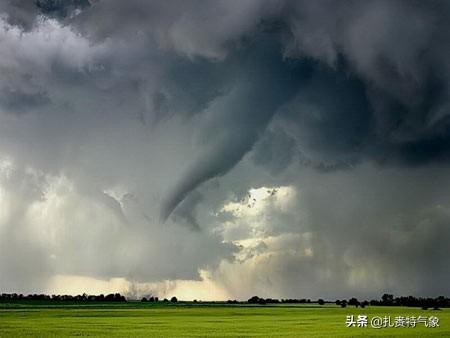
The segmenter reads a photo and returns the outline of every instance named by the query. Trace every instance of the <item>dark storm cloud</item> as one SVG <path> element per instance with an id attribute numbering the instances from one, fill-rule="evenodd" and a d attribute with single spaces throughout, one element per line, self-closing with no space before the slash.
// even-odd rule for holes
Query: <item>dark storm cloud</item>
<path id="1" fill-rule="evenodd" d="M 39 92 L 30 93 L 13 90 L 10 88 L 6 88 L 1 91 L 0 101 L 0 105 L 4 110 L 8 112 L 19 113 L 23 113 L 33 109 L 50 103 L 50 99 L 45 92 Z"/>
<path id="2" fill-rule="evenodd" d="M 43 15 L 51 16 L 55 16 L 61 18 L 65 18 L 71 15 L 74 11 L 78 10 L 82 10 L 90 5 L 90 0 L 35 0 L 35 5 Z"/>
<path id="3" fill-rule="evenodd" d="M 269 185 L 293 185 L 300 193 L 304 187 L 310 220 L 304 224 L 316 239 L 316 256 L 309 261 L 283 254 L 277 264 L 286 268 L 286 279 L 279 282 L 287 289 L 295 285 L 285 280 L 302 281 L 294 267 L 306 267 L 319 276 L 327 269 L 327 256 L 348 254 L 350 263 L 336 262 L 333 272 L 339 282 L 352 267 L 374 263 L 382 273 L 399 269 L 389 258 L 396 255 L 405 263 L 413 245 L 427 257 L 438 230 L 446 238 L 447 212 L 433 204 L 449 202 L 446 197 L 435 201 L 429 193 L 413 204 L 411 193 L 402 193 L 411 182 L 398 186 L 397 200 L 386 206 L 383 195 L 392 185 L 389 175 L 375 187 L 368 183 L 372 177 L 357 169 L 369 162 L 384 164 L 380 168 L 407 173 L 419 166 L 427 167 L 420 184 L 426 189 L 426 177 L 450 160 L 450 38 L 450 5 L 445 1 L 404 1 L 396 0 L 350 1 L 257 1 L 149 1 L 133 0 L 1 1 L 0 95 L 1 151 L 21 168 L 33 168 L 48 175 L 65 175 L 75 186 L 72 193 L 58 191 L 70 227 L 86 223 L 90 213 L 98 216 L 84 256 L 71 263 L 65 273 L 84 273 L 104 277 L 130 275 L 137 279 L 198 278 L 198 268 L 215 266 L 221 257 L 228 257 L 235 248 L 224 246 L 221 239 L 209 232 L 208 224 L 214 224 L 211 213 L 233 194 L 245 195 L 249 189 Z M 406 232 L 405 243 L 391 238 L 397 208 L 402 208 L 401 198 L 407 199 L 407 212 L 418 209 L 410 221 L 416 231 Z M 361 224 L 381 230 L 372 238 L 369 231 L 362 231 L 357 244 L 339 236 L 342 229 L 356 232 Z M 374 206 L 373 221 L 368 221 L 352 207 L 362 195 Z M 300 213 L 294 214 L 278 219 L 282 225 L 271 234 L 295 232 Z M 391 280 L 413 279 L 422 273 L 420 256 L 414 256 L 412 270 Z M 75 244 L 66 246 L 66 255 L 55 246 L 56 262 L 62 262 L 77 250 Z M 108 234 L 112 242 L 120 241 L 118 252 L 101 237 L 110 224 L 120 230 Z M 429 266 L 430 273 L 448 280 L 440 262 Z M 249 157 L 257 166 L 244 173 L 236 170 Z M 37 202 L 19 196 L 16 204 L 26 209 Z M 372 197 L 358 190 L 358 186 L 381 189 Z M 113 252 L 118 264 L 102 265 L 101 260 Z M 340 188 L 329 195 L 324 177 Z M 379 256 L 380 245 L 391 240 L 392 248 Z M 388 213 L 385 226 L 377 224 L 378 214 Z M 94 255 L 100 239 L 104 255 Z M 189 225 L 180 229 L 171 227 L 173 222 Z M 428 279 L 416 283 L 425 291 Z M 41 224 L 59 224 L 57 214 L 52 221 Z M 76 233 L 70 233 L 76 243 L 80 243 Z M 258 250 L 269 250 L 270 246 L 261 245 Z M 157 261 L 160 254 L 166 256 L 164 262 Z M 344 175 L 357 175 L 355 182 Z M 183 260 L 176 255 L 184 249 Z M 169 223 L 161 228 L 160 219 Z M 212 179 L 218 187 L 210 189 Z M 301 170 L 307 173 L 298 180 Z M 428 257 L 437 259 L 434 251 Z"/>
<path id="4" fill-rule="evenodd" d="M 373 111 L 368 102 L 364 85 L 361 81 L 338 69 L 331 70 L 327 69 L 320 71 L 316 71 L 311 78 L 306 81 L 295 97 L 279 116 L 280 122 L 288 133 L 297 140 L 306 159 L 316 161 L 325 165 L 329 165 L 347 161 L 351 163 L 355 162 L 360 156 L 364 156 L 365 149 L 372 141 L 375 126 L 374 122 Z"/>
<path id="5" fill-rule="evenodd" d="M 13 1 L 8 3 L 9 12 L 30 13 L 56 16 L 95 41 L 111 38 L 127 39 L 134 35 L 143 34 L 162 48 L 188 56 L 190 60 L 172 58 L 172 64 L 163 75 L 166 95 L 163 90 L 153 96 L 154 106 L 163 106 L 154 112 L 183 110 L 193 115 L 206 110 L 206 105 L 229 91 L 233 81 L 249 81 L 251 90 L 268 93 L 282 87 L 287 94 L 275 104 L 270 104 L 260 112 L 250 106 L 235 114 L 248 120 L 254 119 L 255 131 L 247 131 L 248 136 L 234 142 L 242 145 L 242 150 L 236 150 L 235 160 L 227 161 L 211 172 L 201 175 L 190 183 L 180 182 L 179 199 L 206 179 L 225 173 L 251 148 L 260 132 L 280 106 L 288 101 L 293 90 L 298 92 L 296 99 L 291 103 L 288 124 L 294 121 L 302 150 L 332 161 L 357 161 L 358 157 L 374 159 L 382 163 L 419 164 L 436 160 L 447 160 L 449 152 L 446 123 L 449 106 L 448 98 L 450 70 L 447 62 L 450 50 L 448 40 L 450 8 L 446 2 L 388 1 L 265 1 L 200 3 L 195 1 L 142 2 L 138 1 L 123 2 L 119 1 L 38 1 L 24 7 Z M 286 63 L 305 58 L 314 59 L 320 63 L 317 77 L 306 86 L 300 81 L 287 84 L 283 80 Z M 262 32 L 268 28 L 279 31 L 277 39 L 285 45 L 262 46 L 268 38 Z M 259 65 L 272 73 L 266 77 L 271 84 L 261 85 L 261 80 L 246 73 L 245 68 L 262 73 Z M 278 58 L 279 65 L 262 64 L 261 60 L 267 59 L 267 49 Z M 230 117 L 227 122 L 238 128 L 241 120 Z M 214 59 L 219 64 L 193 59 L 198 57 Z M 78 15 L 68 18 L 67 12 L 79 9 Z M 228 125 L 223 128 L 233 134 L 233 128 Z M 251 53 L 242 52 L 246 49 L 256 49 Z"/>
<path id="6" fill-rule="evenodd" d="M 272 130 L 268 129 L 255 145 L 255 146 L 252 152 L 254 163 L 267 167 L 272 174 L 274 175 L 283 170 L 290 164 L 295 154 L 296 145 L 295 140 L 280 128 Z"/>
<path id="7" fill-rule="evenodd" d="M 36 22 L 37 17 L 44 15 L 44 16 L 53 17 L 60 19 L 64 19 L 74 14 L 76 10 L 81 10 L 90 5 L 89 0 L 28 0 L 24 1 L 20 0 L 4 0 L 0 6 L 0 11 L 7 16 L 7 22 L 13 25 L 18 26 L 27 31 L 31 29 Z"/>
<path id="8" fill-rule="evenodd" d="M 31 1 L 9 0 L 5 0 L 0 5 L 0 9 L 1 13 L 7 17 L 7 22 L 10 24 L 19 26 L 26 30 L 30 30 L 36 18 L 37 12 L 37 8 L 35 2 Z"/>
<path id="9" fill-rule="evenodd" d="M 427 3 L 406 1 L 334 2 L 322 2 L 297 6 L 298 12 L 292 19 L 294 30 L 294 40 L 299 53 L 310 54 L 333 64 L 344 64 L 347 69 L 360 78 L 364 85 L 367 97 L 371 100 L 371 110 L 362 110 L 373 114 L 375 124 L 370 128 L 369 134 L 372 138 L 367 146 L 369 156 L 384 162 L 405 163 L 444 159 L 449 150 L 442 135 L 446 133 L 444 125 L 448 112 L 449 68 L 447 60 L 449 56 L 449 7 L 445 2 L 433 1 Z M 344 128 L 341 133 L 342 139 L 353 134 L 355 128 L 349 122 L 349 128 Z M 421 145 L 428 149 L 428 158 L 421 149 Z M 356 95 L 355 99 L 360 101 L 361 95 Z M 438 151 L 433 151 L 433 143 Z"/>
<path id="10" fill-rule="evenodd" d="M 260 90 L 258 97 L 277 91 L 277 85 L 287 94 L 274 105 L 265 103 L 271 119 L 283 104 L 289 106 L 278 115 L 285 120 L 286 129 L 298 142 L 298 146 L 306 162 L 311 161 L 318 167 L 337 168 L 369 159 L 385 164 L 416 165 L 449 159 L 449 148 L 447 123 L 450 69 L 447 62 L 449 55 L 449 7 L 443 2 L 435 1 L 428 4 L 398 1 L 342 2 L 319 1 L 315 2 L 287 2 L 270 13 L 270 18 L 282 23 L 277 26 L 279 40 L 285 43 L 280 65 L 264 65 L 264 72 L 271 72 L 269 84 Z M 222 122 L 223 128 L 240 145 L 234 149 L 233 142 L 224 141 L 225 146 L 218 144 L 211 154 L 200 160 L 175 190 L 175 197 L 171 197 L 162 216 L 167 216 L 172 208 L 190 191 L 206 180 L 228 171 L 249 151 L 269 121 L 263 111 L 250 105 L 246 110 L 244 100 L 239 106 L 239 119 L 233 120 L 232 116 L 236 110 L 230 101 L 229 120 Z M 227 68 L 229 59 L 237 58 L 247 68 L 254 68 L 258 73 L 258 60 L 267 58 L 267 50 L 254 47 L 266 39 L 260 31 L 267 23 L 262 16 L 256 28 L 244 32 L 243 36 L 256 36 L 250 44 L 245 38 L 239 41 L 239 47 L 233 47 L 229 40 L 222 41 L 228 46 L 222 66 Z M 283 83 L 283 68 L 296 60 L 315 59 L 318 63 L 312 62 L 313 74 L 310 79 L 300 73 L 296 82 Z M 244 118 L 253 119 L 254 131 L 247 128 L 236 138 L 232 130 L 246 124 Z M 256 50 L 250 66 L 245 64 L 245 55 L 240 49 L 251 48 Z M 224 51 L 206 39 L 201 46 L 219 48 L 218 56 Z M 258 78 L 249 80 L 257 91 L 262 82 Z M 245 72 L 241 68 L 234 77 L 245 80 Z M 257 132 L 257 136 L 252 137 L 252 132 Z M 296 91 L 295 99 L 290 95 Z M 197 51 L 202 55 L 202 48 Z"/>

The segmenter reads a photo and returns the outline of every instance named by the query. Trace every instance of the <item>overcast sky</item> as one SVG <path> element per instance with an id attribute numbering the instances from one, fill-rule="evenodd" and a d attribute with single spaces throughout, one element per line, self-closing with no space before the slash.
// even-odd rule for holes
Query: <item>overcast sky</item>
<path id="1" fill-rule="evenodd" d="M 190 299 L 245 299 L 251 296 L 311 298 L 377 297 L 386 292 L 424 296 L 450 295 L 450 5 L 448 1 L 344 1 L 220 0 L 210 1 L 74 0 L 0 1 L 0 292 L 95 293 L 121 292 L 131 296 L 152 294 Z"/>

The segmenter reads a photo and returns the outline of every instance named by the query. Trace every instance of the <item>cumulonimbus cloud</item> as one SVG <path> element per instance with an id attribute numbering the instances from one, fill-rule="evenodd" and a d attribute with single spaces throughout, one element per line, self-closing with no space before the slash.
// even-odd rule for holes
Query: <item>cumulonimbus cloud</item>
<path id="1" fill-rule="evenodd" d="M 226 244 L 207 227 L 215 225 L 221 232 L 229 219 L 218 225 L 215 212 L 227 200 L 258 186 L 294 185 L 306 204 L 278 218 L 267 212 L 280 226 L 269 235 L 305 231 L 316 237 L 314 265 L 280 248 L 284 240 L 267 240 L 280 251 L 280 264 L 286 267 L 279 282 L 288 289 L 296 283 L 282 283 L 296 274 L 295 264 L 310 269 L 317 265 L 318 276 L 327 271 L 327 256 L 346 256 L 348 264 L 338 264 L 335 279 L 321 285 L 325 288 L 336 280 L 344 281 L 347 272 L 371 261 L 383 274 L 398 267 L 389 257 L 409 257 L 408 246 L 390 237 L 399 231 L 425 256 L 436 259 L 432 246 L 434 228 L 445 236 L 446 209 L 435 205 L 448 203 L 447 195 L 433 192 L 447 180 L 441 169 L 450 161 L 449 41 L 450 9 L 448 1 L 403 1 L 399 0 L 347 1 L 147 1 L 133 0 L 1 1 L 0 14 L 0 155 L 10 157 L 21 174 L 10 182 L 22 188 L 13 189 L 4 173 L 6 187 L 0 196 L 11 208 L 1 220 L 9 252 L 0 263 L 2 271 L 14 271 L 14 257 L 24 257 L 24 270 L 34 273 L 32 257 L 41 257 L 43 277 L 53 273 L 92 274 L 100 278 L 130 276 L 140 281 L 173 278 L 198 279 L 198 268 L 214 269 L 223 257 L 229 257 L 236 247 Z M 421 290 L 427 290 L 428 278 L 418 277 L 422 260 L 416 255 L 413 272 L 391 280 L 418 279 Z M 412 178 L 398 185 L 397 202 L 384 203 L 383 192 L 391 193 L 398 174 Z M 386 226 L 378 224 L 351 206 L 359 203 L 374 215 L 383 214 Z M 88 232 L 85 257 L 72 261 L 77 247 L 64 244 L 83 243 L 82 231 Z M 377 252 L 386 237 L 399 249 L 380 256 Z M 36 245 L 31 239 L 44 223 L 57 228 L 39 232 L 46 240 Z M 377 169 L 364 169 L 369 161 L 388 171 L 376 185 Z M 339 236 L 343 230 L 360 234 L 357 244 Z M 429 268 L 443 281 L 448 277 L 440 263 Z M 420 177 L 420 192 L 414 190 L 414 171 L 426 167 Z M 411 222 L 396 223 L 396 215 L 415 214 Z M 184 221 L 205 232 L 170 226 Z M 108 265 L 88 257 L 115 257 Z M 206 183 L 218 177 L 216 190 Z M 29 171 L 39 173 L 29 185 Z M 21 219 L 19 210 L 36 217 Z M 367 240 L 376 227 L 377 240 Z M 366 260 L 357 259 L 368 246 Z M 54 234 L 66 251 L 59 244 L 46 234 Z M 66 179 L 68 184 L 45 183 Z M 305 212 L 311 219 L 298 221 Z M 105 256 L 94 254 L 100 246 Z M 195 208 L 198 220 L 188 213 Z M 256 274 L 268 271 L 255 267 Z M 96 226 L 85 220 L 94 218 Z M 17 275 L 8 280 L 12 286 Z"/>

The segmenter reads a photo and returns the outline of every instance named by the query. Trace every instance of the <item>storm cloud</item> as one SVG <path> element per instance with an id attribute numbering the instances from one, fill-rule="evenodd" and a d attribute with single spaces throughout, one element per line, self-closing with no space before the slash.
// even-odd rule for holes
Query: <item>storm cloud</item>
<path id="1" fill-rule="evenodd" d="M 277 297 L 371 295 L 386 291 L 424 294 L 449 293 L 448 254 L 443 243 L 450 239 L 449 194 L 442 188 L 449 181 L 450 141 L 450 5 L 444 1 L 228 1 L 67 1 L 47 0 L 28 2 L 10 0 L 0 4 L 0 114 L 1 204 L 0 225 L 1 247 L 0 272 L 2 289 L 22 291 L 53 289 L 55 276 L 83 276 L 94 279 L 120 278 L 165 293 L 179 291 L 183 281 L 213 282 L 226 296 L 243 298 L 256 293 Z M 180 286 L 167 289 L 166 281 Z"/>

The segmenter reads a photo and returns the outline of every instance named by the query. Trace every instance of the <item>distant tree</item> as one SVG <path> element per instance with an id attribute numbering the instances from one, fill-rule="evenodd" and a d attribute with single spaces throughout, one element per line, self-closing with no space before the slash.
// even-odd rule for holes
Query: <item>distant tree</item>
<path id="1" fill-rule="evenodd" d="M 319 305 L 324 305 L 325 303 L 323 299 L 319 299 L 318 302 Z"/>
<path id="2" fill-rule="evenodd" d="M 272 304 L 281 302 L 277 299 L 270 298 L 266 298 L 265 301 L 267 304 Z"/>
<path id="3" fill-rule="evenodd" d="M 383 294 L 382 299 L 383 306 L 384 305 L 389 305 L 387 306 L 393 305 L 394 296 L 391 294 Z"/>
<path id="4" fill-rule="evenodd" d="M 173 296 L 170 301 L 173 303 L 176 303 L 178 301 L 176 297 L 174 296 Z"/>
<path id="5" fill-rule="evenodd" d="M 338 301 L 337 299 L 335 303 L 337 306 L 341 305 L 341 301 L 338 299 Z"/>
<path id="6" fill-rule="evenodd" d="M 356 307 L 360 306 L 359 305 L 359 301 L 354 297 L 353 297 L 348 301 L 348 305 L 354 305 Z"/>
<path id="7" fill-rule="evenodd" d="M 247 302 L 251 304 L 255 304 L 259 303 L 259 299 L 261 299 L 257 296 L 254 296 L 250 298 L 250 300 L 249 298 Z"/>
<path id="8" fill-rule="evenodd" d="M 260 298 L 259 297 L 258 304 L 263 305 L 265 305 L 266 304 L 266 300 L 264 298 Z"/>
<path id="9" fill-rule="evenodd" d="M 146 297 L 143 297 L 141 300 L 141 302 L 147 302 L 148 301 Z"/>
<path id="10" fill-rule="evenodd" d="M 436 298 L 436 306 L 441 307 L 445 307 L 447 302 L 449 299 L 445 300 L 447 299 L 443 296 L 440 296 Z"/>
<path id="11" fill-rule="evenodd" d="M 348 305 L 347 304 L 346 300 L 345 300 L 341 301 L 340 307 L 341 306 L 343 308 L 344 308 Z"/>

